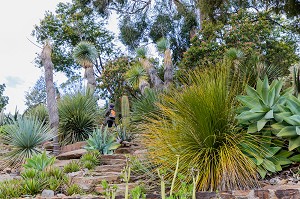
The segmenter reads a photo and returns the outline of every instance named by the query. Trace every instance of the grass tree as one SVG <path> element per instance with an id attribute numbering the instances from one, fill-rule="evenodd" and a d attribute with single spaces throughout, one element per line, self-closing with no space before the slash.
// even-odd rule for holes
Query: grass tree
<path id="1" fill-rule="evenodd" d="M 171 51 L 169 47 L 169 43 L 167 39 L 163 38 L 157 42 L 157 48 L 160 53 L 163 53 L 164 61 L 164 83 L 165 87 L 168 87 L 173 81 L 173 67 L 172 60 Z"/>
<path id="2" fill-rule="evenodd" d="M 146 56 L 147 52 L 147 49 L 143 47 L 136 49 L 137 58 L 138 57 L 141 64 L 149 76 L 150 78 L 150 80 L 153 85 L 155 89 L 161 89 L 163 85 L 163 82 L 158 75 L 157 71 L 154 67 L 152 63 L 150 61 Z"/>
<path id="3" fill-rule="evenodd" d="M 91 92 L 93 93 L 95 91 L 96 83 L 94 70 L 93 66 L 94 61 L 97 59 L 98 53 L 96 47 L 91 43 L 87 41 L 80 41 L 82 42 L 78 43 L 73 52 L 73 56 L 77 63 L 79 63 L 85 70 L 84 76 L 87 80 L 87 89 Z"/>
<path id="4" fill-rule="evenodd" d="M 55 138 L 54 136 L 53 140 L 54 144 L 53 142 L 54 147 L 53 152 L 57 156 L 59 152 L 58 137 L 58 132 L 59 118 L 57 105 L 55 93 L 55 89 L 53 79 L 53 64 L 51 58 L 52 49 L 48 41 L 47 41 L 42 51 L 41 57 L 45 72 L 46 94 L 47 92 L 47 106 L 49 114 L 49 118 L 50 126 L 54 131 Z"/>
<path id="5" fill-rule="evenodd" d="M 149 88 L 150 86 L 148 82 L 148 79 L 147 74 L 143 67 L 139 64 L 134 65 L 131 69 L 127 71 L 126 76 L 126 78 L 129 84 L 134 88 L 139 88 L 139 89 L 143 95 L 144 93 L 146 88 Z"/>

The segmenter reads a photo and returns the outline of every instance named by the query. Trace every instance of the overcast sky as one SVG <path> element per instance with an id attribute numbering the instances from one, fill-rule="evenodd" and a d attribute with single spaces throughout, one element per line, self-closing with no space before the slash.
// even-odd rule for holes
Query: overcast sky
<path id="1" fill-rule="evenodd" d="M 56 5 L 60 2 L 71 2 L 71 0 L 11 0 L 1 2 L 0 11 L 1 26 L 0 33 L 0 41 L 1 45 L 0 50 L 0 84 L 6 83 L 5 95 L 9 97 L 9 103 L 6 107 L 6 112 L 14 112 L 16 105 L 18 110 L 22 113 L 25 108 L 24 97 L 25 91 L 28 91 L 29 87 L 33 87 L 36 81 L 42 74 L 42 70 L 34 66 L 33 62 L 36 54 L 41 52 L 41 49 L 33 45 L 28 39 L 35 41 L 30 35 L 33 29 L 34 25 L 39 23 L 39 22 L 43 17 L 46 10 L 55 11 Z M 62 76 L 57 73 L 54 77 L 54 81 L 62 82 Z"/>

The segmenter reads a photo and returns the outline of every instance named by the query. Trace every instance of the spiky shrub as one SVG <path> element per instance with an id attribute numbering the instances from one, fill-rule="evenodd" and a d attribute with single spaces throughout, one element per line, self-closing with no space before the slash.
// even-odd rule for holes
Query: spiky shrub
<path id="1" fill-rule="evenodd" d="M 63 167 L 63 171 L 66 173 L 70 173 L 79 171 L 81 169 L 78 161 L 75 161 L 73 160 L 67 164 Z"/>
<path id="2" fill-rule="evenodd" d="M 83 191 L 80 186 L 76 184 L 73 184 L 69 186 L 66 190 L 67 195 L 70 196 L 75 194 L 79 194 L 83 193 Z"/>
<path id="3" fill-rule="evenodd" d="M 31 168 L 41 171 L 42 171 L 49 167 L 53 165 L 55 160 L 55 157 L 48 157 L 45 151 L 41 154 L 36 154 L 32 157 L 27 159 L 25 164 L 22 166 L 26 169 Z"/>
<path id="4" fill-rule="evenodd" d="M 7 134 L 0 135 L 2 140 L 4 144 L 10 145 L 13 150 L 7 153 L 5 158 L 6 164 L 16 167 L 25 162 L 26 159 L 31 157 L 36 154 L 41 153 L 39 146 L 43 143 L 53 138 L 54 138 L 53 132 L 49 126 L 44 124 L 35 118 L 29 118 L 25 117 L 23 118 L 19 118 L 10 125 L 6 126 L 5 130 Z"/>
<path id="5" fill-rule="evenodd" d="M 44 104 L 39 104 L 27 110 L 26 111 L 24 114 L 26 116 L 34 117 L 38 118 L 41 122 L 45 122 L 45 123 L 49 122 L 49 115 L 47 109 Z"/>
<path id="6" fill-rule="evenodd" d="M 72 94 L 65 95 L 58 103 L 58 107 L 60 120 L 59 125 L 59 132 L 60 132 L 59 136 L 60 142 L 66 144 L 70 144 L 75 142 L 87 140 L 89 136 L 88 132 L 93 131 L 97 124 L 97 118 L 99 113 L 96 99 L 90 94 L 86 94 L 78 91 Z"/>
<path id="7" fill-rule="evenodd" d="M 100 160 L 101 156 L 100 152 L 97 150 L 93 150 L 95 151 L 90 151 L 82 156 L 80 159 L 81 163 L 82 164 L 84 168 L 86 168 L 90 170 L 91 169 L 93 169 L 100 164 Z"/>
<path id="8" fill-rule="evenodd" d="M 23 195 L 24 192 L 22 186 L 22 181 L 21 181 L 18 179 L 11 179 L 13 180 L 8 180 L 1 182 L 0 183 L 0 198 L 3 199 L 18 198 Z"/>
<path id="9" fill-rule="evenodd" d="M 249 188 L 257 186 L 256 172 L 252 161 L 241 151 L 240 144 L 249 140 L 246 133 L 238 131 L 236 127 L 235 115 L 233 109 L 236 103 L 235 100 L 236 89 L 234 83 L 229 87 L 228 77 L 229 71 L 226 66 L 223 66 L 201 72 L 196 70 L 191 76 L 192 80 L 192 85 L 184 85 L 184 89 L 180 92 L 175 90 L 167 94 L 162 95 L 161 103 L 158 104 L 160 111 L 156 118 L 151 119 L 144 127 L 146 133 L 144 141 L 154 162 L 160 166 L 162 170 L 170 168 L 175 169 L 176 161 L 176 155 L 180 155 L 181 163 L 177 172 L 189 177 L 190 172 L 189 169 L 195 169 L 199 170 L 199 180 L 196 186 L 198 190 L 227 190 Z M 165 177 L 171 179 L 172 175 Z"/>

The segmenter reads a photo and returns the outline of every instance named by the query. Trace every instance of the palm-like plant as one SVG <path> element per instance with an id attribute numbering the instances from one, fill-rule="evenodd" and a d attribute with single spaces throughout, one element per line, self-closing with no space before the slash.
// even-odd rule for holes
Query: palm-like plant
<path id="1" fill-rule="evenodd" d="M 145 89 L 150 87 L 150 86 L 147 80 L 148 80 L 148 77 L 146 72 L 140 64 L 135 64 L 131 69 L 126 72 L 125 76 L 128 82 L 131 86 L 135 88 L 139 88 L 142 94 L 145 92 Z"/>
<path id="2" fill-rule="evenodd" d="M 158 41 L 157 46 L 158 51 L 164 54 L 164 84 L 167 88 L 173 81 L 173 67 L 172 60 L 171 51 L 169 47 L 170 45 L 167 39 L 163 38 Z"/>
<path id="3" fill-rule="evenodd" d="M 150 120 L 144 127 L 146 135 L 145 143 L 149 149 L 151 157 L 163 169 L 174 168 L 176 164 L 176 155 L 180 155 L 181 163 L 178 172 L 189 177 L 190 169 L 199 170 L 199 180 L 197 183 L 197 190 L 230 190 L 235 189 L 248 188 L 257 186 L 256 179 L 256 172 L 254 168 L 254 164 L 242 151 L 240 144 L 249 140 L 245 132 L 241 132 L 237 129 L 234 111 L 235 99 L 236 90 L 234 86 L 228 87 L 229 71 L 226 67 L 216 67 L 215 69 L 211 69 L 204 72 L 195 72 L 192 76 L 193 85 L 185 85 L 185 88 L 179 93 L 175 91 L 162 95 L 162 100 L 158 105 L 160 112 L 156 117 Z M 252 146 L 255 140 L 251 140 Z"/>
<path id="4" fill-rule="evenodd" d="M 48 125 L 45 125 L 37 119 L 35 118 L 23 117 L 25 118 L 20 118 L 14 121 L 12 125 L 8 125 L 4 128 L 7 134 L 1 136 L 1 138 L 5 144 L 12 146 L 12 151 L 6 154 L 5 160 L 7 165 L 12 165 L 16 167 L 23 163 L 27 158 L 31 158 L 34 155 L 41 152 L 40 148 L 38 148 L 41 144 L 53 138 L 54 138 L 53 132 Z"/>
<path id="5" fill-rule="evenodd" d="M 146 56 L 147 52 L 146 48 L 138 48 L 137 50 L 136 48 L 137 57 L 141 60 L 139 60 L 144 69 L 148 74 L 150 77 L 151 82 L 153 85 L 155 89 L 160 89 L 162 87 L 163 83 L 161 79 L 159 77 L 156 70 L 153 65 Z"/>
<path id="6" fill-rule="evenodd" d="M 98 54 L 96 47 L 91 43 L 86 41 L 81 41 L 83 42 L 78 43 L 76 47 L 74 48 L 73 55 L 74 59 L 85 69 L 85 73 L 84 76 L 87 80 L 87 88 L 93 93 L 95 89 L 96 83 L 94 71 L 93 66 L 93 64 L 97 58 Z"/>
<path id="7" fill-rule="evenodd" d="M 60 119 L 59 128 L 60 133 L 59 136 L 60 141 L 66 144 L 74 143 L 74 142 L 86 140 L 89 136 L 88 132 L 93 131 L 97 124 L 97 118 L 99 113 L 98 110 L 97 102 L 95 98 L 91 93 L 84 94 L 84 93 L 78 91 L 78 92 L 61 97 L 63 98 L 58 102 L 58 107 Z"/>

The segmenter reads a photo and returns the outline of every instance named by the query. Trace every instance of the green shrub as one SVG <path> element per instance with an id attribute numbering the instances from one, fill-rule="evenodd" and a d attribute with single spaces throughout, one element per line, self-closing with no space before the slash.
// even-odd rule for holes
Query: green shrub
<path id="1" fill-rule="evenodd" d="M 64 173 L 70 173 L 80 171 L 80 169 L 81 169 L 78 161 L 76 161 L 72 160 L 72 161 L 65 165 L 63 168 Z"/>
<path id="2" fill-rule="evenodd" d="M 257 174 L 252 160 L 243 153 L 240 143 L 250 142 L 247 133 L 240 130 L 237 125 L 234 111 L 236 103 L 235 98 L 238 86 L 235 82 L 230 84 L 229 73 L 229 69 L 224 66 L 217 66 L 211 70 L 195 71 L 190 74 L 189 84 L 184 84 L 181 91 L 174 90 L 162 95 L 160 102 L 156 104 L 160 111 L 151 119 L 141 127 L 145 129 L 145 138 L 143 141 L 149 150 L 150 158 L 159 166 L 160 170 L 170 169 L 175 171 L 176 159 L 176 155 L 180 155 L 180 164 L 178 172 L 186 176 L 190 176 L 190 169 L 194 169 L 199 170 L 199 180 L 197 183 L 197 190 L 228 190 L 258 187 Z M 173 176 L 168 173 L 164 179 L 171 180 Z M 258 144 L 256 140 L 251 140 L 253 145 Z M 176 180 L 177 187 L 181 184 Z M 191 176 L 187 182 L 192 181 Z"/>
<path id="3" fill-rule="evenodd" d="M 47 182 L 39 179 L 33 178 L 29 178 L 31 179 L 24 179 L 23 182 L 22 186 L 23 184 L 24 193 L 27 195 L 35 195 L 42 192 L 42 191 L 45 187 L 46 183 Z"/>
<path id="4" fill-rule="evenodd" d="M 23 167 L 27 169 L 30 168 L 36 169 L 37 170 L 42 171 L 49 167 L 53 165 L 55 161 L 55 157 L 49 157 L 47 156 L 45 151 L 41 154 L 36 154 L 32 157 L 26 160 L 26 164 L 23 164 Z"/>
<path id="5" fill-rule="evenodd" d="M 87 146 L 86 144 L 85 149 L 90 150 L 97 150 L 102 154 L 113 154 L 114 150 L 118 148 L 120 145 L 120 144 L 116 142 L 116 136 L 108 131 L 108 126 L 104 127 L 106 128 L 101 127 L 94 130 L 87 141 Z"/>
<path id="6" fill-rule="evenodd" d="M 16 167 L 25 162 L 26 159 L 31 157 L 36 154 L 41 153 L 40 149 L 38 147 L 43 143 L 53 138 L 54 137 L 53 132 L 48 125 L 45 125 L 35 118 L 29 118 L 23 117 L 25 118 L 19 118 L 10 125 L 6 126 L 5 130 L 7 134 L 0 134 L 3 143 L 9 145 L 13 150 L 6 154 L 5 160 L 7 165 L 12 165 Z"/>
<path id="7" fill-rule="evenodd" d="M 92 151 L 90 151 L 82 156 L 80 159 L 81 163 L 82 164 L 84 168 L 86 168 L 90 170 L 90 169 L 94 169 L 96 166 L 100 164 L 100 160 L 101 156 L 100 152 L 96 150 Z"/>
<path id="8" fill-rule="evenodd" d="M 73 184 L 69 186 L 66 190 L 67 195 L 70 196 L 75 194 L 79 194 L 83 193 L 83 191 L 80 187 L 80 186 L 76 184 Z"/>
<path id="9" fill-rule="evenodd" d="M 24 194 L 22 186 L 22 181 L 18 179 L 11 179 L 13 180 L 8 180 L 1 182 L 0 183 L 0 197 L 1 199 L 5 199 L 18 198 Z"/>
<path id="10" fill-rule="evenodd" d="M 70 94 L 65 96 L 59 101 L 58 106 L 60 120 L 59 124 L 60 138 L 61 143 L 68 144 L 73 143 L 79 141 L 85 141 L 89 136 L 89 132 L 93 131 L 97 124 L 98 108 L 96 98 L 89 94 L 84 94 L 80 92 L 76 92 L 78 93 Z"/>
<path id="11" fill-rule="evenodd" d="M 34 117 L 38 119 L 39 121 L 44 123 L 45 124 L 49 122 L 49 116 L 48 111 L 45 105 L 43 104 L 39 104 L 35 106 L 30 108 L 31 109 L 27 109 L 25 113 L 23 115 L 31 117 Z"/>

